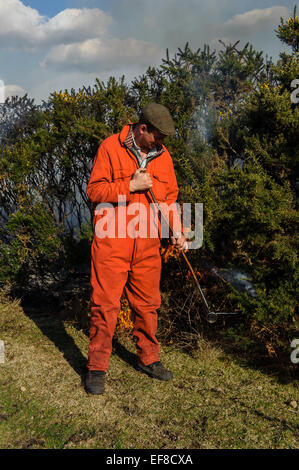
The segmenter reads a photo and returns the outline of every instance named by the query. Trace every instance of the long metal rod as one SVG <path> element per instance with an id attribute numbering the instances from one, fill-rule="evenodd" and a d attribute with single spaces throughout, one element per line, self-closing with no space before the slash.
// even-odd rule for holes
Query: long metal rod
<path id="1" fill-rule="evenodd" d="M 180 251 L 193 277 L 200 294 L 205 306 L 207 315 L 211 313 L 206 299 L 200 285 L 194 270 L 184 251 Z M 155 204 L 159 210 L 163 219 L 167 225 L 170 230 L 172 235 L 174 235 L 174 231 L 169 221 L 164 215 L 162 210 L 154 194 L 152 189 L 150 187 L 149 191 L 152 198 Z"/>
<path id="2" fill-rule="evenodd" d="M 212 324 L 216 322 L 218 315 L 232 315 L 239 314 L 239 312 L 214 312 L 210 310 L 206 299 L 200 285 L 197 277 L 193 268 L 184 251 L 180 251 L 193 277 L 203 302 L 206 312 L 206 316 L 207 322 Z M 151 188 L 150 187 L 149 191 L 152 198 L 155 204 L 159 210 L 163 219 L 167 225 L 173 235 L 174 235 L 174 231 L 168 219 L 165 217 L 161 208 Z"/>

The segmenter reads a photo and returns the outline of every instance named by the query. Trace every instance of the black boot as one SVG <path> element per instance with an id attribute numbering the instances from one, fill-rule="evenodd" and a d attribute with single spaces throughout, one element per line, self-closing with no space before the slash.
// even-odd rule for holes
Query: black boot
<path id="1" fill-rule="evenodd" d="M 85 391 L 89 394 L 94 394 L 99 395 L 104 393 L 105 389 L 105 371 L 90 371 L 90 369 L 87 373 L 85 380 Z"/>
<path id="2" fill-rule="evenodd" d="M 137 369 L 138 370 L 148 375 L 153 378 L 163 381 L 167 381 L 173 379 L 173 375 L 171 371 L 167 370 L 162 364 L 161 361 L 158 361 L 153 363 L 146 366 L 140 363 L 138 364 Z"/>

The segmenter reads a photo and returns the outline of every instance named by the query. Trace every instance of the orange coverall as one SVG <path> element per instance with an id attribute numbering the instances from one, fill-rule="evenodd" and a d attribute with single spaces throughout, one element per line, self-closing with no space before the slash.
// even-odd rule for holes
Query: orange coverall
<path id="1" fill-rule="evenodd" d="M 159 345 L 156 337 L 157 323 L 157 310 L 160 306 L 160 278 L 161 270 L 160 241 L 159 237 L 141 236 L 133 238 L 128 236 L 125 224 L 136 222 L 137 231 L 143 215 L 136 216 L 136 210 L 142 202 L 146 209 L 147 220 L 149 220 L 151 198 L 147 192 L 130 193 L 129 186 L 132 176 L 139 167 L 138 160 L 125 143 L 132 124 L 129 124 L 118 134 L 113 135 L 102 142 L 97 152 L 87 188 L 87 194 L 93 205 L 93 222 L 94 236 L 91 252 L 91 310 L 88 370 L 107 370 L 112 349 L 112 340 L 117 321 L 117 316 L 120 309 L 120 300 L 124 290 L 131 307 L 135 314 L 133 335 L 136 341 L 138 359 L 145 365 L 159 360 Z M 164 152 L 149 162 L 146 170 L 151 176 L 153 183 L 152 189 L 159 203 L 172 204 L 177 200 L 178 188 L 171 157 L 166 148 L 162 146 Z M 102 238 L 98 236 L 97 225 L 109 213 L 99 209 L 99 204 L 104 208 L 106 204 L 114 209 L 113 228 L 115 235 Z M 117 204 L 121 195 L 127 200 L 122 205 Z"/>

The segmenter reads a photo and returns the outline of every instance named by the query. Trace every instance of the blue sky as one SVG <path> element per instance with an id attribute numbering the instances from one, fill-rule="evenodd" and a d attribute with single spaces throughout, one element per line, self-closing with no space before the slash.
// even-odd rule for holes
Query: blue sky
<path id="1" fill-rule="evenodd" d="M 1 62 L 0 77 L 5 83 L 6 95 L 27 93 L 38 102 L 48 97 L 51 92 L 94 84 L 96 76 L 105 82 L 111 75 L 118 77 L 124 74 L 128 82 L 146 71 L 147 67 L 160 64 L 167 47 L 172 55 L 188 41 L 192 48 L 197 49 L 207 43 L 213 48 L 219 48 L 219 37 L 226 42 L 240 41 L 244 44 L 249 41 L 257 50 L 262 50 L 275 60 L 284 48 L 273 32 L 280 20 L 280 16 L 287 17 L 292 13 L 295 4 L 294 0 L 242 0 L 170 0 L 0 0 L 0 56 Z"/>
<path id="2" fill-rule="evenodd" d="M 64 9 L 72 6 L 67 4 L 68 2 L 64 0 L 53 0 L 49 1 L 45 0 L 25 0 L 23 1 L 24 5 L 29 6 L 38 10 L 42 15 L 53 16 L 60 12 L 60 11 Z M 74 3 L 70 2 L 70 4 Z"/>

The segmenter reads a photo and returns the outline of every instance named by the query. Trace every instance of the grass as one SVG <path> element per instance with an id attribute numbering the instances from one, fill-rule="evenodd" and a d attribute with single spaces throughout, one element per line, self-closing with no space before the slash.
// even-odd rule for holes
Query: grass
<path id="1" fill-rule="evenodd" d="M 299 425 L 298 409 L 299 403 L 298 383 L 293 376 L 283 377 L 280 372 L 267 366 L 254 367 L 245 359 L 231 355 L 209 342 L 204 341 L 203 346 L 193 357 L 174 347 L 162 347 L 161 354 L 162 361 L 174 372 L 174 380 L 170 383 L 155 381 L 136 371 L 132 365 L 135 358 L 134 346 L 128 334 L 120 336 L 112 354 L 107 378 L 106 393 L 102 396 L 87 396 L 81 382 L 81 376 L 85 366 L 88 349 L 88 339 L 85 333 L 74 325 L 47 313 L 40 307 L 38 316 L 23 310 L 19 303 L 2 300 L 0 307 L 0 337 L 5 343 L 5 363 L 0 365 L 1 376 L 0 409 L 0 448 L 47 448 L 64 449 L 69 448 L 142 449 L 298 449 Z"/>

